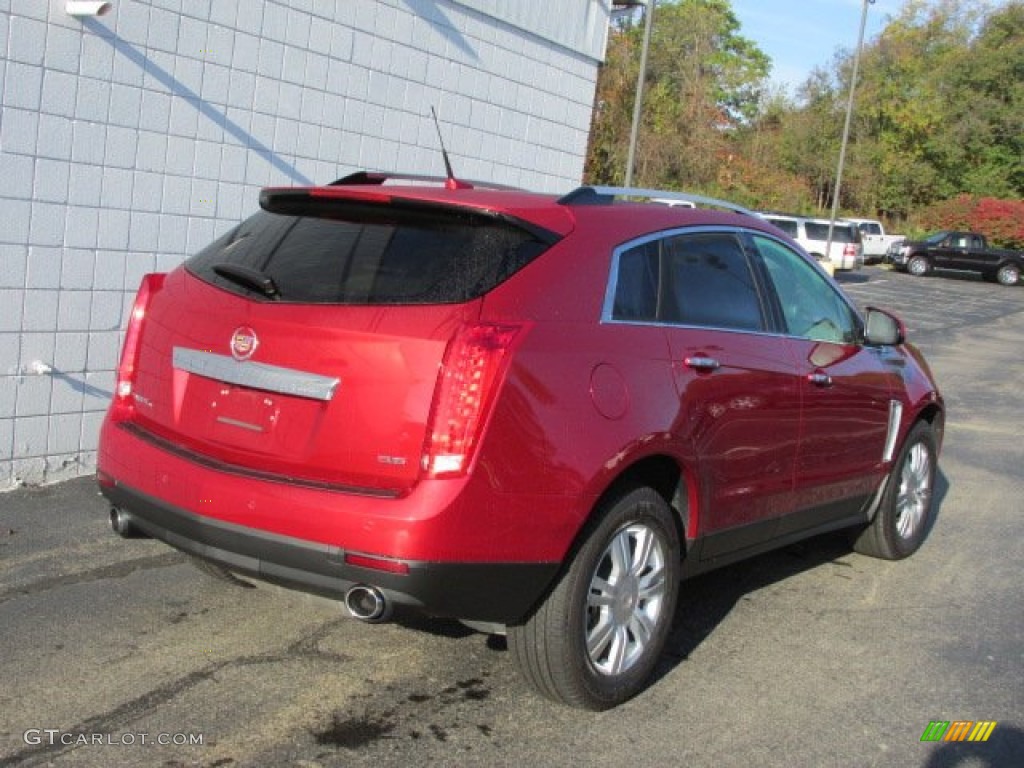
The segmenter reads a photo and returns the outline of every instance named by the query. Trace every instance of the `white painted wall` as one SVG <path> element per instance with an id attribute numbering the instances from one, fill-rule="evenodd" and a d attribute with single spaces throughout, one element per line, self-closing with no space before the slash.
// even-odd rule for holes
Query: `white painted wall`
<path id="1" fill-rule="evenodd" d="M 256 208 L 258 192 L 263 185 L 322 183 L 362 168 L 443 174 L 443 167 L 429 110 L 435 106 L 457 175 L 549 191 L 568 191 L 581 178 L 598 64 L 604 50 L 610 0 L 126 0 L 115 0 L 112 13 L 82 22 L 64 14 L 64 0 L 0 0 L 0 345 L 0 489 L 61 479 L 93 470 L 98 429 L 111 393 L 126 314 L 143 273 L 170 269 Z M 32 367 L 37 360 L 53 370 L 39 374 Z"/>

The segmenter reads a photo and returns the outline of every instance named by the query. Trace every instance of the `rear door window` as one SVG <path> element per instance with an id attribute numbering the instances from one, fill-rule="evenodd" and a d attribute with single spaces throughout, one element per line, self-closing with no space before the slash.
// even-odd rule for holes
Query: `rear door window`
<path id="1" fill-rule="evenodd" d="M 618 270 L 612 315 L 613 319 L 624 321 L 657 321 L 659 317 L 658 307 L 660 291 L 660 242 L 656 239 L 622 252 L 619 257 Z"/>
<path id="2" fill-rule="evenodd" d="M 188 260 L 185 267 L 200 279 L 236 293 L 264 299 L 268 296 L 217 273 L 216 267 L 230 264 L 271 279 L 279 294 L 271 298 L 288 302 L 344 304 L 425 304 L 466 302 L 487 292 L 516 272 L 549 247 L 537 234 L 500 217 L 447 207 L 401 207 L 332 202 L 316 208 L 313 215 L 287 215 L 260 211 Z"/>
<path id="3" fill-rule="evenodd" d="M 739 240 L 731 235 L 711 234 L 679 236 L 666 241 L 670 300 L 667 304 L 666 320 L 682 324 L 741 330 L 763 330 L 765 326 L 761 303 L 750 264 Z"/>
<path id="4" fill-rule="evenodd" d="M 612 319 L 622 321 L 646 321 L 734 330 L 765 330 L 766 314 L 751 264 L 739 238 L 731 233 L 701 233 L 676 235 L 649 241 L 622 251 L 618 258 L 615 288 L 611 311 Z"/>

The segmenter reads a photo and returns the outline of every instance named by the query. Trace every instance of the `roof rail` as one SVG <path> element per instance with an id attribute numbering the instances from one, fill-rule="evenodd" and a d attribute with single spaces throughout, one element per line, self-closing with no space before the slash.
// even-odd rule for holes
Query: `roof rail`
<path id="1" fill-rule="evenodd" d="M 372 171 L 363 170 L 355 172 L 335 180 L 326 186 L 336 186 L 383 185 L 389 181 L 408 181 L 446 185 L 451 181 L 443 176 L 412 174 Z M 514 191 L 522 191 L 516 187 L 485 181 L 458 179 L 458 188 L 463 189 L 481 188 Z"/>
<path id="2" fill-rule="evenodd" d="M 784 218 L 805 221 L 817 222 L 819 223 L 832 221 L 831 217 L 828 213 L 816 214 L 803 214 L 761 210 L 753 213 L 762 218 L 772 217 L 777 218 Z M 843 217 L 837 217 L 834 221 L 838 224 L 858 226 L 856 221 Z"/>
<path id="3" fill-rule="evenodd" d="M 687 202 L 704 206 L 721 208 L 746 215 L 754 215 L 752 211 L 740 205 L 727 201 L 695 194 L 652 189 L 605 186 L 581 186 L 559 199 L 561 205 L 608 205 L 613 203 L 616 198 L 637 198 L 668 203 L 672 201 Z"/>

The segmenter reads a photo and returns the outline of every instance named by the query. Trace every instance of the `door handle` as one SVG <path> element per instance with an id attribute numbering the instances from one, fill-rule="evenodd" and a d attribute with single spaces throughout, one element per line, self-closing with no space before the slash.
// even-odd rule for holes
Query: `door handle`
<path id="1" fill-rule="evenodd" d="M 810 383 L 822 388 L 827 388 L 832 386 L 833 382 L 829 374 L 819 371 L 808 374 L 807 379 Z"/>
<path id="2" fill-rule="evenodd" d="M 704 356 L 697 356 L 693 357 L 686 357 L 683 364 L 692 369 L 703 372 L 709 372 L 718 369 L 720 365 L 719 361 L 713 358 Z"/>

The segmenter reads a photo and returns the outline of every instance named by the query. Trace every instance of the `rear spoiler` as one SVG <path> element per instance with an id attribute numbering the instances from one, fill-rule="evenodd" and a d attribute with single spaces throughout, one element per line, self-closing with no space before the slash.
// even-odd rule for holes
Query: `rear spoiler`
<path id="1" fill-rule="evenodd" d="M 409 174 L 388 172 L 368 171 L 364 170 L 352 173 L 332 182 L 326 186 L 381 186 L 390 181 L 402 181 L 426 184 L 433 184 L 448 185 L 451 180 L 447 177 L 431 175 Z M 478 188 L 511 191 L 525 191 L 520 188 L 487 181 L 456 179 L 457 189 L 474 189 Z"/>

